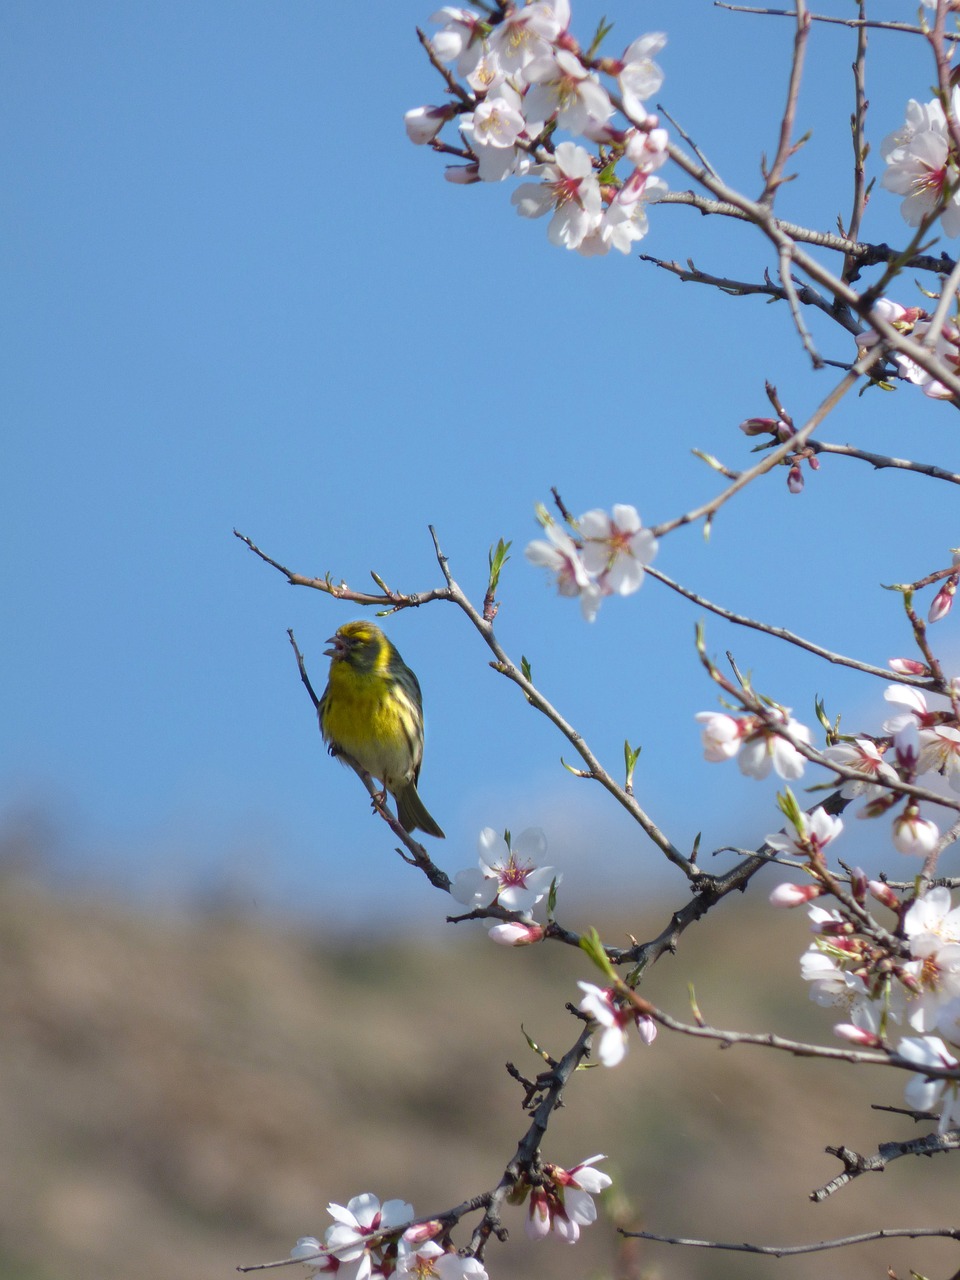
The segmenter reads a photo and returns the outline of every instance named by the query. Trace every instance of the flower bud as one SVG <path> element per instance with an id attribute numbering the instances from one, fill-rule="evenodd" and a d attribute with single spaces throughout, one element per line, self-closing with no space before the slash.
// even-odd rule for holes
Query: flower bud
<path id="1" fill-rule="evenodd" d="M 416 1223 L 404 1232 L 402 1238 L 406 1242 L 417 1245 L 434 1238 L 444 1230 L 443 1223 L 435 1219 L 420 1223 Z"/>
<path id="2" fill-rule="evenodd" d="M 940 834 L 938 827 L 931 820 L 922 818 L 918 806 L 910 803 L 901 814 L 893 821 L 892 837 L 895 848 L 901 853 L 914 856 L 926 857 L 935 850 Z"/>
<path id="3" fill-rule="evenodd" d="M 929 669 L 925 664 L 916 660 L 907 658 L 895 658 L 888 660 L 889 667 L 897 673 L 924 676 L 929 674 Z"/>
<path id="4" fill-rule="evenodd" d="M 892 889 L 884 881 L 871 880 L 868 885 L 870 894 L 876 901 L 894 911 L 899 911 L 901 905 L 899 899 Z"/>
<path id="5" fill-rule="evenodd" d="M 422 145 L 431 142 L 437 135 L 450 117 L 450 110 L 446 107 L 424 106 L 411 109 L 405 113 L 404 122 L 408 137 L 415 145 Z"/>
<path id="6" fill-rule="evenodd" d="M 523 946 L 535 944 L 543 939 L 545 930 L 542 926 L 534 922 L 504 922 L 494 926 L 489 930 L 488 935 L 492 940 L 500 945 L 509 946 Z"/>
<path id="7" fill-rule="evenodd" d="M 951 576 L 934 598 L 928 613 L 928 623 L 932 624 L 941 620 L 947 615 L 952 607 L 953 601 L 957 588 L 957 576 Z"/>
<path id="8" fill-rule="evenodd" d="M 803 885 L 798 885 L 791 883 L 784 883 L 774 888 L 769 897 L 769 901 L 772 906 L 780 908 L 791 908 L 804 905 L 824 893 L 823 886 L 814 883 Z"/>
<path id="9" fill-rule="evenodd" d="M 790 468 L 787 478 L 787 483 L 788 491 L 792 494 L 798 494 L 803 491 L 804 484 L 804 480 L 801 468 L 799 462 L 795 462 Z"/>
<path id="10" fill-rule="evenodd" d="M 750 437 L 764 434 L 775 435 L 780 422 L 776 419 L 761 417 L 756 417 L 745 420 L 739 424 L 739 429 Z"/>
<path id="11" fill-rule="evenodd" d="M 833 1030 L 835 1035 L 851 1043 L 866 1047 L 873 1048 L 879 1047 L 882 1042 L 879 1036 L 872 1032 L 857 1027 L 850 1023 L 841 1023 L 834 1026 Z"/>

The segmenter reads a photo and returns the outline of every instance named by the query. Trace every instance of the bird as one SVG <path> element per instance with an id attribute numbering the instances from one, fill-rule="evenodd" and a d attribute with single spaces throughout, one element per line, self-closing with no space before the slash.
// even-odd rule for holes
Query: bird
<path id="1" fill-rule="evenodd" d="M 331 660 L 327 685 L 318 703 L 319 729 L 331 755 L 347 757 L 383 785 L 396 800 L 398 820 L 407 833 L 418 829 L 440 839 L 444 833 L 423 804 L 417 790 L 423 752 L 423 718 L 421 689 L 416 676 L 381 629 L 366 620 L 344 623 L 328 641 L 332 647 L 323 651 Z"/>

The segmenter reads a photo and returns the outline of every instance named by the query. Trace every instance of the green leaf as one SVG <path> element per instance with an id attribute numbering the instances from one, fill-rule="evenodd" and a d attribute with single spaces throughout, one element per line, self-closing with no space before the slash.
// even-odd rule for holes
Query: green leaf
<path id="1" fill-rule="evenodd" d="M 617 976 L 606 954 L 599 936 L 595 928 L 591 928 L 580 938 L 579 945 L 595 964 L 611 982 L 617 981 Z"/>
<path id="2" fill-rule="evenodd" d="M 501 538 L 495 548 L 491 547 L 488 554 L 489 574 L 488 590 L 491 595 L 496 592 L 502 570 L 509 557 L 508 553 L 512 543 Z"/>
<path id="3" fill-rule="evenodd" d="M 624 754 L 626 775 L 625 780 L 625 786 L 628 788 L 632 787 L 634 773 L 636 765 L 642 751 L 642 747 L 632 748 L 627 740 L 624 741 Z"/>

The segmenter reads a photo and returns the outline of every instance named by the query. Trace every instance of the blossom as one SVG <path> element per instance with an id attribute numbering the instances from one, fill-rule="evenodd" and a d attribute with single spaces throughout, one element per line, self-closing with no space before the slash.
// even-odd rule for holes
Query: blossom
<path id="1" fill-rule="evenodd" d="M 539 58 L 526 67 L 524 77 L 531 86 L 524 99 L 524 112 L 531 125 L 531 132 L 539 133 L 543 123 L 554 118 L 559 126 L 579 135 L 591 121 L 605 122 L 613 113 L 613 106 L 607 93 L 593 74 L 587 71 L 575 55 L 564 49 L 556 49 L 549 57 Z"/>
<path id="2" fill-rule="evenodd" d="M 795 745 L 781 734 L 781 729 L 806 745 L 810 742 L 811 734 L 809 728 L 790 718 L 788 709 L 784 709 L 778 714 L 780 722 L 775 725 L 757 719 L 755 725 L 745 735 L 738 758 L 739 769 L 746 775 L 761 779 L 766 777 L 772 767 L 779 776 L 787 780 L 795 780 L 803 775 L 805 760 Z"/>
<path id="3" fill-rule="evenodd" d="M 765 841 L 771 848 L 779 852 L 790 852 L 802 856 L 819 855 L 826 846 L 842 832 L 843 824 L 841 818 L 829 815 L 821 805 L 810 814 L 800 812 L 796 821 L 789 821 L 788 826 L 793 832 L 792 836 L 782 832 L 766 836 Z"/>
<path id="4" fill-rule="evenodd" d="M 596 1155 L 567 1170 L 551 1164 L 544 1166 L 542 1184 L 531 1189 L 527 1234 L 531 1239 L 541 1239 L 552 1230 L 568 1243 L 575 1243 L 579 1238 L 581 1226 L 589 1225 L 596 1220 L 597 1212 L 593 1197 L 611 1185 L 612 1180 L 607 1174 L 591 1167 L 606 1156 Z"/>
<path id="5" fill-rule="evenodd" d="M 898 704 L 906 709 L 887 719 L 882 726 L 885 734 L 895 735 L 907 725 L 916 724 L 924 728 L 932 722 L 932 713 L 929 712 L 923 692 L 911 686 L 892 684 L 885 689 L 883 696 L 886 701 Z"/>
<path id="6" fill-rule="evenodd" d="M 316 1237 L 301 1237 L 291 1251 L 291 1258 L 304 1263 L 316 1272 L 325 1271 L 338 1272 L 338 1280 L 369 1280 L 373 1270 L 374 1256 L 380 1261 L 379 1252 L 385 1238 L 398 1233 L 414 1216 L 413 1206 L 400 1200 L 388 1200 L 381 1204 L 378 1198 L 369 1192 L 351 1198 L 345 1206 L 334 1203 L 328 1204 L 328 1211 L 335 1220 L 335 1224 L 327 1229 L 323 1245 Z M 342 1264 L 352 1264 L 345 1269 Z"/>
<path id="7" fill-rule="evenodd" d="M 641 587 L 646 566 L 652 562 L 658 550 L 658 543 L 649 530 L 643 528 L 635 507 L 627 504 L 614 504 L 611 516 L 599 509 L 592 510 L 583 515 L 578 522 L 583 539 L 582 560 L 587 571 L 596 575 L 602 590 L 606 593 L 631 594 Z"/>
<path id="8" fill-rule="evenodd" d="M 712 762 L 717 762 L 733 758 L 739 751 L 744 731 L 746 727 L 744 722 L 724 713 L 710 712 L 696 713 L 695 719 L 702 723 L 701 736 L 705 759 Z"/>
<path id="9" fill-rule="evenodd" d="M 875 743 L 867 739 L 858 738 L 851 742 L 844 742 L 824 748 L 821 754 L 826 763 L 834 764 L 863 775 L 863 779 L 846 780 L 841 788 L 841 797 L 848 799 L 863 795 L 868 802 L 883 794 L 883 788 L 876 780 L 882 777 L 891 779 L 895 776 L 889 766 L 885 764 Z"/>
<path id="10" fill-rule="evenodd" d="M 546 840 L 543 831 L 535 827 L 524 831 L 511 843 L 488 826 L 482 830 L 479 839 L 479 869 L 471 868 L 458 872 L 450 892 L 455 900 L 471 907 L 489 906 L 494 901 L 507 910 L 527 913 L 546 896 L 554 879 L 560 879 L 552 867 L 536 865 L 546 851 Z"/>
<path id="11" fill-rule="evenodd" d="M 943 107 L 935 100 L 925 105 L 912 100 L 908 103 L 906 120 L 900 130 L 888 136 L 881 145 L 881 153 L 887 165 L 882 181 L 884 188 L 905 197 L 901 205 L 901 213 L 908 225 L 916 227 L 926 219 L 938 213 L 945 234 L 951 237 L 960 236 L 960 202 L 957 189 L 960 176 Z M 953 118 L 957 118 L 960 96 L 955 88 L 951 96 L 950 108 Z"/>
<path id="12" fill-rule="evenodd" d="M 581 981 L 577 983 L 585 994 L 580 1002 L 579 1009 L 598 1023 L 602 1029 L 594 1039 L 598 1059 L 603 1066 L 612 1067 L 617 1065 L 624 1059 L 628 1046 L 628 1031 L 631 1026 L 635 1026 L 645 1044 L 650 1045 L 656 1037 L 657 1028 L 652 1019 L 618 1003 L 615 999 L 612 989 L 599 987 L 591 983 Z"/>
<path id="13" fill-rule="evenodd" d="M 920 750 L 918 766 L 920 772 L 936 771 L 943 775 L 953 790 L 960 791 L 960 730 L 948 725 L 936 725 L 919 733 Z"/>
<path id="14" fill-rule="evenodd" d="M 591 156 L 585 149 L 570 141 L 564 141 L 557 146 L 553 161 L 537 167 L 544 180 L 539 183 L 523 183 L 513 193 L 511 200 L 522 217 L 535 218 L 542 216 L 552 209 L 553 213 L 548 230 L 548 238 L 556 245 L 573 249 L 599 224 L 602 204 L 599 184 L 593 169 Z"/>
<path id="15" fill-rule="evenodd" d="M 927 1076 L 923 1073 L 911 1076 L 905 1088 L 905 1099 L 909 1107 L 917 1111 L 932 1112 L 940 1111 L 939 1132 L 943 1133 L 960 1123 L 960 1090 L 958 1081 Z M 919 1067 L 956 1068 L 960 1063 L 947 1049 L 943 1041 L 936 1037 L 924 1036 L 915 1038 L 908 1037 L 901 1039 L 897 1047 L 899 1055 Z"/>
<path id="16" fill-rule="evenodd" d="M 960 943 L 960 907 L 953 908 L 950 890 L 942 885 L 928 889 L 926 893 L 916 899 L 904 916 L 903 928 L 906 938 L 910 941 L 912 954 L 919 955 L 929 950 L 925 945 L 922 951 L 915 950 L 914 942 L 931 938 L 942 943 Z"/>
<path id="17" fill-rule="evenodd" d="M 584 617 L 587 621 L 593 621 L 599 608 L 602 596 L 600 588 L 588 573 L 582 561 L 579 548 L 570 535 L 548 516 L 542 522 L 548 540 L 538 539 L 530 542 L 525 549 L 525 555 L 533 564 L 546 568 L 556 575 L 556 585 L 560 596 L 579 596 Z"/>
<path id="18" fill-rule="evenodd" d="M 611 248 L 625 254 L 630 252 L 632 244 L 641 239 L 647 234 L 649 227 L 645 206 L 649 201 L 667 190 L 666 184 L 654 177 L 646 177 L 638 195 L 633 193 L 637 188 L 631 188 L 631 198 L 627 198 L 626 184 L 605 209 L 600 224 L 581 241 L 577 251 L 585 256 L 599 256 L 607 254 Z"/>
<path id="19" fill-rule="evenodd" d="M 461 117 L 459 127 L 477 159 L 479 180 L 489 182 L 500 181 L 511 174 L 529 169 L 532 165 L 525 151 L 516 145 L 519 138 L 525 136 L 526 122 L 520 108 L 520 95 L 510 86 L 504 84 L 496 96 L 489 96 L 477 106 L 476 110 Z"/>
<path id="20" fill-rule="evenodd" d="M 473 1256 L 462 1257 L 455 1252 L 445 1250 L 432 1239 L 414 1248 L 402 1239 L 397 1260 L 396 1276 L 409 1277 L 413 1280 L 487 1280 L 487 1274 L 482 1264 Z"/>
<path id="21" fill-rule="evenodd" d="M 892 835 L 894 847 L 903 854 L 925 858 L 935 850 L 940 837 L 939 827 L 931 820 L 922 818 L 918 805 L 908 804 L 900 815 L 893 820 Z"/>
<path id="22" fill-rule="evenodd" d="M 414 1216 L 412 1205 L 397 1199 L 385 1201 L 382 1205 L 376 1196 L 368 1192 L 350 1199 L 345 1207 L 332 1202 L 327 1206 L 336 1223 L 326 1231 L 326 1247 L 342 1262 L 358 1262 L 354 1280 L 367 1280 L 372 1270 L 370 1250 L 379 1246 L 384 1236 L 396 1231 L 407 1224 Z"/>
<path id="23" fill-rule="evenodd" d="M 565 0 L 563 7 L 546 3 L 542 0 L 535 1 L 507 12 L 494 28 L 489 37 L 489 48 L 497 59 L 505 74 L 524 73 L 526 67 L 537 58 L 549 55 L 552 43 L 564 27 L 564 17 L 569 21 L 569 6 Z"/>
<path id="24" fill-rule="evenodd" d="M 457 61 L 457 72 L 465 78 L 476 66 L 484 51 L 482 21 L 481 16 L 469 9 L 452 6 L 445 6 L 432 15 L 431 21 L 445 24 L 430 40 L 431 49 L 438 61 L 445 63 Z"/>
<path id="25" fill-rule="evenodd" d="M 662 33 L 650 33 L 636 39 L 628 47 L 619 63 L 618 76 L 625 114 L 636 123 L 642 122 L 646 114 L 641 102 L 658 92 L 663 82 L 663 73 L 653 58 L 666 44 L 666 35 Z"/>

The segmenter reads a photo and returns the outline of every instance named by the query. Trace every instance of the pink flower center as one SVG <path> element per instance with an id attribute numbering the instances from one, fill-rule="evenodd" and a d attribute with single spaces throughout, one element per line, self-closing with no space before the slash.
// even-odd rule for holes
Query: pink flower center
<path id="1" fill-rule="evenodd" d="M 508 862 L 500 868 L 499 875 L 501 888 L 516 887 L 526 888 L 526 877 L 535 869 L 532 864 L 518 864 L 512 851 Z"/>

